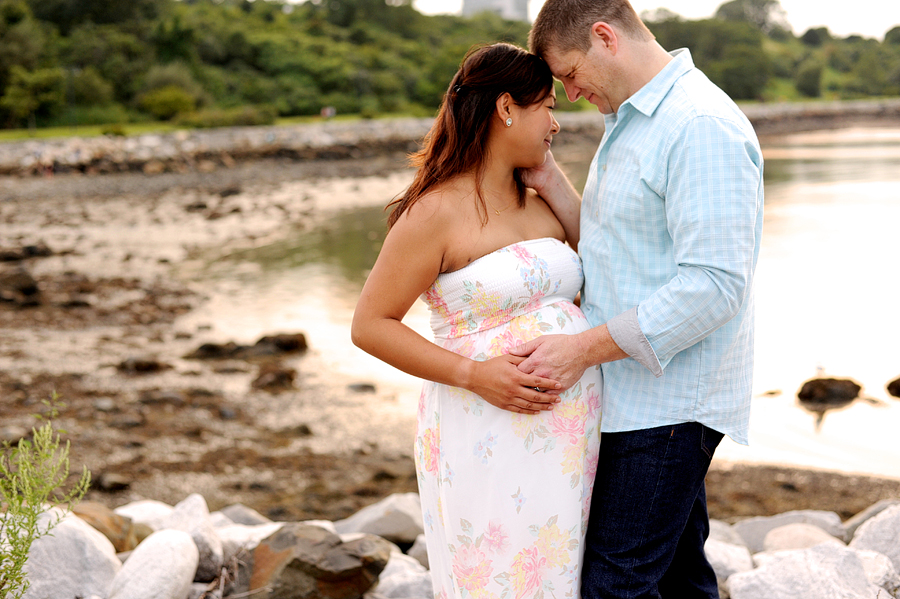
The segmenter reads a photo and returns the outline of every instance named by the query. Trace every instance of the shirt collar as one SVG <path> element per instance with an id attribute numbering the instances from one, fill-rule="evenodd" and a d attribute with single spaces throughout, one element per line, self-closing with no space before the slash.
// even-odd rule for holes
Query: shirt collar
<path id="1" fill-rule="evenodd" d="M 623 103 L 619 110 L 624 106 L 630 104 L 638 111 L 650 117 L 663 99 L 682 75 L 694 68 L 694 64 L 689 49 L 682 48 L 669 52 L 673 59 L 645 85 Z"/>

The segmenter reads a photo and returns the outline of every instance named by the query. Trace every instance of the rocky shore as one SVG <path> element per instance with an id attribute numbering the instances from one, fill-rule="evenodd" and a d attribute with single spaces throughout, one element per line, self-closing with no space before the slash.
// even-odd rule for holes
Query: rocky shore
<path id="1" fill-rule="evenodd" d="M 203 497 L 194 493 L 173 506 L 157 501 L 138 501 L 111 510 L 99 504 L 82 504 L 32 547 L 27 565 L 31 586 L 24 599 L 83 597 L 87 599 L 218 599 L 254 596 L 260 599 L 433 599 L 420 503 L 415 493 L 395 494 L 339 521 L 275 522 L 238 503 L 211 514 Z M 831 511 L 804 510 L 739 520 L 733 524 L 713 519 L 705 551 L 716 573 L 722 599 L 820 599 L 831 596 L 846 599 L 891 599 L 900 594 L 900 498 L 876 503 L 845 521 Z M 490 550 L 482 549 L 483 576 L 490 576 Z M 55 514 L 44 515 L 44 526 Z"/>
<path id="2" fill-rule="evenodd" d="M 429 117 L 344 122 L 324 122 L 292 126 L 241 127 L 203 130 L 185 130 L 167 134 L 147 134 L 136 136 L 109 136 L 20 141 L 0 144 L 0 175 L 16 175 L 62 173 L 106 174 L 120 172 L 142 172 L 146 174 L 179 173 L 190 171 L 211 172 L 221 167 L 233 167 L 237 161 L 273 157 L 304 160 L 371 157 L 397 151 L 410 152 L 432 124 Z M 742 108 L 760 135 L 776 134 L 877 123 L 900 123 L 900 98 L 841 102 L 819 102 L 746 105 Z M 563 139 L 586 135 L 597 138 L 602 134 L 603 120 L 595 111 L 557 114 L 562 130 L 558 138 Z"/>
<path id="3" fill-rule="evenodd" d="M 150 137 L 151 142 L 101 137 L 95 143 L 135 144 L 123 151 L 75 152 L 71 164 L 62 157 L 84 139 L 0 144 L 4 176 L 0 175 L 0 421 L 0 441 L 17 442 L 35 423 L 32 416 L 55 391 L 65 403 L 58 422 L 71 442 L 73 470 L 86 464 L 95 479 L 87 499 L 111 510 L 149 500 L 174 507 L 196 494 L 215 513 L 240 503 L 271 521 L 297 523 L 315 519 L 336 523 L 385 498 L 416 492 L 411 449 L 414 414 L 400 410 L 392 393 L 365 380 L 330 375 L 317 355 L 316 343 L 301 344 L 302 330 L 270 330 L 254 339 L 228 339 L 211 349 L 216 322 L 204 321 L 208 288 L 196 280 L 198 266 L 284 238 L 287 231 L 309 231 L 340 201 L 345 178 L 370 193 L 397 193 L 406 177 L 405 155 L 427 124 L 411 120 L 401 136 L 396 121 L 314 125 L 303 142 L 266 142 L 266 128 L 255 130 L 260 146 L 247 141 L 242 154 L 235 140 L 251 131 L 228 130 Z M 806 510 L 833 512 L 843 522 L 881 501 L 900 498 L 900 481 L 831 472 L 716 462 L 707 478 L 711 517 L 731 525 L 742 519 Z M 562 118 L 565 134 L 554 141 L 554 154 L 563 166 L 592 152 L 602 132 L 593 113 Z M 868 102 L 855 118 L 893 121 L 898 106 Z M 232 141 L 200 143 L 201 136 Z M 183 539 L 169 539 L 191 553 Z M 850 117 L 830 115 L 834 124 Z"/>

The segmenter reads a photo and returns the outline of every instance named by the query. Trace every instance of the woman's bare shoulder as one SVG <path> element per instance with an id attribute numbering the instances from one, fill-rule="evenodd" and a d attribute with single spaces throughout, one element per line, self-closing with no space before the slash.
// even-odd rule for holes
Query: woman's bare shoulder
<path id="1" fill-rule="evenodd" d="M 422 196 L 412 205 L 407 208 L 401 218 L 406 220 L 412 226 L 429 228 L 436 227 L 444 231 L 447 227 L 460 223 L 466 194 L 462 186 L 452 181 L 435 187 Z"/>

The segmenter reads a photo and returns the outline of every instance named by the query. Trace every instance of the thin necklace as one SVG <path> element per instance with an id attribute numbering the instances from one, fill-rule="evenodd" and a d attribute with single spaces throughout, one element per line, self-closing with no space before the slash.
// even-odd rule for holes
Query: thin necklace
<path id="1" fill-rule="evenodd" d="M 490 201 L 486 200 L 488 204 L 495 213 L 495 214 L 499 216 L 502 212 L 508 209 L 513 205 L 511 204 L 507 205 L 506 207 L 501 210 L 497 210 Z"/>
<path id="2" fill-rule="evenodd" d="M 487 198 L 483 196 L 484 201 L 486 202 L 495 213 L 495 214 L 499 216 L 500 214 L 508 209 L 512 206 L 513 206 L 513 203 L 509 203 L 507 206 L 500 210 L 496 209 L 493 205 Z"/>

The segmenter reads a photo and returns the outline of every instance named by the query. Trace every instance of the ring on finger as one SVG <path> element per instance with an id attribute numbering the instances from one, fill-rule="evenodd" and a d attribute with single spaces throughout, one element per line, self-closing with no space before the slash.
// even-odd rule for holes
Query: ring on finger
<path id="1" fill-rule="evenodd" d="M 541 388 L 537 386 L 533 387 L 532 387 L 535 391 L 540 392 L 542 392 Z"/>

